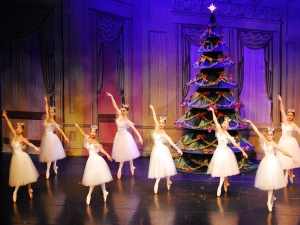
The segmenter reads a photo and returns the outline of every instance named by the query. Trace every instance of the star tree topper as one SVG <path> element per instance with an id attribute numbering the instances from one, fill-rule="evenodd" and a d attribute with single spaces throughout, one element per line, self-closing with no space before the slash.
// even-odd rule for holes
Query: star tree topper
<path id="1" fill-rule="evenodd" d="M 212 3 L 208 8 L 212 13 L 218 8 Z"/>

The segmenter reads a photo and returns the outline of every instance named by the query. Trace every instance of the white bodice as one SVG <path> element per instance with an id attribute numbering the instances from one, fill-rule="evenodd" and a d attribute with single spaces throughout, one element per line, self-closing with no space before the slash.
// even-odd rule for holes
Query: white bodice
<path id="1" fill-rule="evenodd" d="M 274 149 L 272 145 L 269 145 L 268 148 L 264 142 L 263 148 L 265 155 L 265 157 L 275 156 Z"/>
<path id="2" fill-rule="evenodd" d="M 86 146 L 87 150 L 89 151 L 89 155 L 90 157 L 97 156 L 98 156 L 98 152 L 100 151 L 99 148 L 99 144 L 91 144 L 87 143 Z"/>
<path id="3" fill-rule="evenodd" d="M 222 135 L 218 132 L 217 131 L 216 135 L 218 142 L 218 147 L 225 148 L 223 147 L 227 147 L 228 141 L 227 137 L 225 136 L 227 135 L 222 134 Z"/>
<path id="4" fill-rule="evenodd" d="M 122 121 L 116 120 L 116 122 L 118 130 L 117 132 L 121 134 L 125 134 L 127 131 L 128 133 L 127 128 L 129 127 L 128 122 L 124 121 Z"/>
<path id="5" fill-rule="evenodd" d="M 45 120 L 44 125 L 45 133 L 53 133 L 55 131 L 55 127 L 50 123 L 47 123 Z"/>
<path id="6" fill-rule="evenodd" d="M 154 146 L 158 146 L 156 147 L 160 146 L 164 145 L 164 144 L 166 141 L 166 134 L 162 133 L 163 134 L 159 134 L 155 132 L 154 131 L 152 135 L 154 142 Z"/>
<path id="7" fill-rule="evenodd" d="M 21 152 L 23 151 L 23 147 L 19 141 L 16 141 L 12 140 L 11 143 L 11 145 L 13 149 L 13 154 L 17 155 Z"/>
<path id="8" fill-rule="evenodd" d="M 282 128 L 282 137 L 284 138 L 293 137 L 293 133 L 294 129 L 293 126 L 289 125 L 282 124 L 281 126 Z"/>

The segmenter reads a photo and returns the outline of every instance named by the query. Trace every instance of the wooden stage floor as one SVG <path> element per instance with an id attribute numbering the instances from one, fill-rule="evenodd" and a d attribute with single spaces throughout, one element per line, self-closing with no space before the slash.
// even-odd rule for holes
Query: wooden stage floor
<path id="1" fill-rule="evenodd" d="M 140 158 L 133 161 L 136 167 L 135 177 L 131 177 L 128 163 L 125 163 L 121 180 L 117 179 L 116 175 L 118 168 L 118 162 L 107 162 L 115 179 L 105 185 L 109 193 L 106 204 L 103 200 L 101 186 L 95 187 L 89 207 L 85 203 L 88 187 L 81 185 L 81 181 L 87 157 L 68 157 L 58 162 L 58 175 L 54 175 L 52 169 L 49 181 L 45 179 L 45 172 L 46 164 L 38 162 L 38 155 L 30 155 L 40 174 L 38 182 L 32 184 L 34 195 L 33 199 L 29 199 L 26 187 L 20 187 L 17 202 L 13 204 L 12 199 L 13 188 L 8 186 L 8 177 L 11 153 L 0 153 L 1 171 L 0 224 L 39 224 L 43 225 L 50 224 L 72 224 L 76 225 L 87 224 L 125 224 L 182 225 L 198 224 L 203 225 L 269 225 L 273 224 L 286 225 L 293 225 L 300 224 L 300 173 L 299 169 L 294 170 L 295 175 L 294 184 L 289 184 L 286 188 L 275 191 L 276 200 L 273 208 L 273 212 L 269 213 L 267 207 L 267 192 L 254 188 L 255 171 L 245 173 L 229 177 L 230 186 L 226 195 L 223 190 L 221 197 L 215 196 L 219 180 L 208 175 L 199 175 L 180 173 L 171 178 L 173 182 L 170 192 L 167 190 L 165 178 L 160 181 L 158 194 L 152 193 L 155 180 L 147 178 L 149 158 Z"/>

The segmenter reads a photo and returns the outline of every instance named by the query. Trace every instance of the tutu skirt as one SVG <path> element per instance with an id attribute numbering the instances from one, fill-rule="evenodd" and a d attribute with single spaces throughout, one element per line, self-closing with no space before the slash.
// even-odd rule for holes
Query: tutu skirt
<path id="1" fill-rule="evenodd" d="M 85 186 L 93 186 L 102 184 L 110 181 L 113 180 L 110 169 L 109 168 L 106 162 L 101 156 L 97 155 L 91 155 L 93 156 L 89 156 L 89 157 L 86 164 L 83 176 L 82 183 Z"/>
<path id="2" fill-rule="evenodd" d="M 155 145 L 152 150 L 150 158 L 150 161 L 148 173 L 148 178 L 161 178 L 171 176 L 177 174 L 176 168 L 171 154 L 169 148 L 165 145 L 161 145 L 157 146 Z"/>
<path id="3" fill-rule="evenodd" d="M 9 186 L 13 187 L 18 186 L 22 186 L 31 183 L 36 182 L 39 176 L 38 172 L 32 161 L 30 157 L 27 153 L 20 151 L 19 150 L 18 154 L 13 154 L 11 160 L 9 175 Z"/>
<path id="4" fill-rule="evenodd" d="M 139 157 L 140 155 L 140 153 L 135 141 L 130 133 L 128 132 L 123 133 L 117 132 L 114 139 L 112 151 L 112 158 L 117 162 L 123 162 L 132 160 Z"/>
<path id="5" fill-rule="evenodd" d="M 235 156 L 231 149 L 228 147 L 217 147 L 210 162 L 208 167 L 207 174 L 211 174 L 212 177 L 225 177 L 233 175 L 239 174 L 238 164 Z"/>
<path id="6" fill-rule="evenodd" d="M 51 132 L 47 132 L 49 133 L 44 133 L 44 134 L 41 141 L 41 145 L 40 147 L 41 151 L 39 157 L 39 161 L 42 162 L 46 162 L 50 161 L 52 162 L 61 159 L 65 158 L 66 156 L 64 149 L 60 140 L 57 135 Z"/>
<path id="7" fill-rule="evenodd" d="M 265 156 L 261 161 L 260 164 L 256 173 L 255 182 L 254 186 L 259 189 L 268 191 L 269 190 L 273 190 L 280 189 L 286 186 L 286 181 L 284 177 L 284 173 L 281 166 L 279 161 L 276 157 L 275 155 Z"/>
<path id="8" fill-rule="evenodd" d="M 289 157 L 277 150 L 276 156 L 279 160 L 280 163 L 283 170 L 296 168 L 300 167 L 300 153 L 299 146 L 297 140 L 293 137 L 281 137 L 278 143 L 283 149 L 294 157 L 298 160 L 298 163 L 294 163 L 292 159 L 292 158 Z"/>

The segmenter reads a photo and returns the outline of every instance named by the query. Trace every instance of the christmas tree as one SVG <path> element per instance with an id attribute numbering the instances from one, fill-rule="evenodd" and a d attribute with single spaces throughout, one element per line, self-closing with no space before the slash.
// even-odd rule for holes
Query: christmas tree
<path id="1" fill-rule="evenodd" d="M 217 118 L 220 124 L 224 121 L 225 117 L 230 119 L 230 127 L 228 130 L 229 134 L 234 137 L 237 143 L 244 149 L 246 153 L 254 150 L 254 146 L 252 145 L 241 135 L 240 130 L 248 129 L 248 124 L 244 123 L 242 119 L 239 115 L 239 108 L 243 107 L 243 102 L 235 100 L 234 96 L 230 89 L 237 87 L 237 84 L 233 81 L 232 76 L 226 73 L 225 68 L 233 66 L 234 62 L 223 52 L 230 50 L 222 40 L 223 34 L 217 22 L 214 13 L 215 7 L 213 4 L 208 8 L 212 11 L 209 22 L 204 32 L 200 37 L 202 40 L 198 51 L 200 55 L 199 59 L 192 67 L 198 70 L 193 79 L 187 83 L 188 86 L 197 88 L 196 92 L 182 102 L 181 106 L 186 108 L 186 114 L 174 122 L 176 126 L 184 128 L 186 132 L 183 136 L 176 144 L 183 152 L 183 156 L 176 160 L 176 166 L 179 171 L 194 173 L 206 173 L 207 167 L 218 144 L 215 135 L 215 125 L 212 118 L 212 113 L 207 109 L 212 106 L 215 110 Z M 228 144 L 235 154 L 237 158 L 241 172 L 256 169 L 256 164 L 252 164 L 249 160 L 242 158 L 242 153 L 232 145 Z"/>

